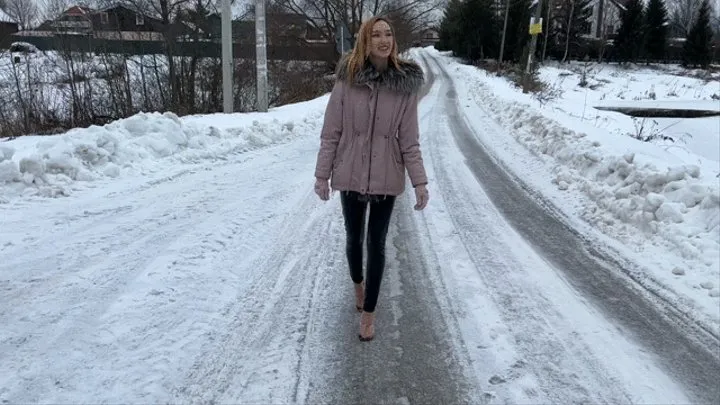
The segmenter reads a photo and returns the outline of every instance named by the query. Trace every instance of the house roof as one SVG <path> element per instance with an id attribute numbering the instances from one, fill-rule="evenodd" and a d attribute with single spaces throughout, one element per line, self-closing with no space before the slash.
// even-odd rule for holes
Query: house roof
<path id="1" fill-rule="evenodd" d="M 78 6 L 73 6 L 66 10 L 63 14 L 66 15 L 86 15 L 92 13 L 92 9 L 88 7 Z"/>
<path id="2" fill-rule="evenodd" d="M 12 18 L 1 8 L 0 9 L 0 23 L 16 23 L 16 21 Z"/>

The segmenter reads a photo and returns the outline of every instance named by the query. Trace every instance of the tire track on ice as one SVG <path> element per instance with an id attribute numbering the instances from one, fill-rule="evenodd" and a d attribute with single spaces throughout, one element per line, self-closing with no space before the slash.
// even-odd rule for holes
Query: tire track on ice
<path id="1" fill-rule="evenodd" d="M 624 375 L 622 382 L 635 382 L 625 387 L 626 392 L 642 393 L 659 401 L 671 400 L 673 394 L 677 401 L 717 402 L 720 398 L 720 389 L 715 378 L 720 372 L 717 338 L 686 317 L 670 303 L 658 298 L 655 291 L 649 291 L 633 281 L 632 272 L 622 266 L 623 260 L 605 252 L 605 247 L 589 240 L 564 222 L 542 203 L 528 196 L 527 187 L 511 175 L 489 155 L 465 121 L 463 113 L 458 107 L 451 78 L 439 61 L 431 58 L 447 84 L 447 97 L 443 100 L 447 111 L 446 129 L 447 139 L 453 139 L 466 161 L 467 167 L 475 184 L 480 183 L 485 192 L 488 207 L 497 210 L 522 238 L 548 262 L 553 270 L 578 297 L 579 301 L 609 326 L 606 332 L 616 334 L 616 339 L 623 339 L 630 345 L 640 345 L 630 357 L 639 364 L 626 363 L 626 366 L 645 367 L 654 373 L 642 372 L 647 388 L 639 382 L 640 378 L 607 361 L 605 352 L 613 353 L 610 347 L 595 348 L 599 360 L 605 361 L 604 366 Z M 487 129 L 492 135 L 503 136 L 496 123 L 487 115 Z M 652 375 L 665 383 L 647 379 Z M 586 333 L 585 340 L 594 338 Z"/>
<path id="2" fill-rule="evenodd" d="M 175 397 L 203 402 L 238 401 L 315 403 L 320 398 L 331 398 L 346 392 L 328 382 L 330 371 L 350 365 L 327 360 L 327 341 L 335 339 L 341 345 L 356 343 L 356 323 L 351 319 L 357 312 L 345 310 L 352 309 L 352 299 L 344 255 L 344 233 L 342 213 L 335 199 L 328 203 L 331 207 L 314 211 L 309 219 L 305 215 L 317 198 L 310 192 L 310 201 L 306 201 L 292 214 L 298 221 L 291 221 L 277 239 L 285 242 L 270 255 L 249 265 L 270 272 L 250 289 L 254 293 L 248 297 L 239 297 L 240 304 L 227 312 L 235 314 L 235 319 L 219 343 L 200 358 L 188 378 L 187 386 L 176 389 Z M 295 382 L 293 389 L 273 383 L 280 377 Z M 281 356 L 277 345 L 289 345 Z M 239 332 L 247 329 L 252 324 L 253 330 L 247 335 Z M 298 314 L 282 318 L 282 314 L 287 312 Z M 314 244 L 307 245 L 307 241 L 317 238 Z M 265 387 L 254 391 L 256 385 Z M 215 379 L 211 385 L 205 383 Z"/>
<path id="3" fill-rule="evenodd" d="M 460 153 L 452 138 L 466 136 L 449 121 L 460 119 L 454 109 L 452 92 L 440 89 L 435 106 L 437 120 L 431 122 L 427 132 L 435 135 L 426 137 L 431 165 L 437 178 L 436 185 L 447 208 L 442 214 L 451 221 L 453 238 L 457 238 L 484 288 L 480 293 L 490 297 L 499 317 L 499 324 L 489 323 L 491 339 L 510 337 L 511 341 L 506 343 L 518 350 L 515 363 L 504 372 L 494 376 L 490 383 L 505 386 L 527 400 L 570 403 L 587 402 L 632 402 L 638 400 L 634 394 L 662 397 L 663 388 L 656 394 L 652 388 L 626 390 L 627 375 L 622 377 L 608 369 L 606 354 L 626 357 L 622 349 L 633 346 L 618 340 L 614 348 L 609 341 L 620 338 L 610 325 L 581 299 L 576 298 L 561 279 L 556 277 L 546 262 L 510 228 L 484 192 L 476 186 L 477 182 L 463 162 L 455 157 Z M 569 309 L 559 306 L 562 296 L 579 303 Z M 678 395 L 678 389 L 666 378 L 664 392 Z M 490 183 L 502 180 L 485 176 L 481 181 Z M 556 284 L 550 295 L 542 290 Z M 581 320 L 580 325 L 570 326 L 573 319 Z M 520 393 L 515 388 L 515 383 L 525 387 Z M 502 349 L 502 341 L 496 341 L 497 348 Z M 635 355 L 634 359 L 641 358 L 648 359 L 643 355 Z M 528 384 L 533 378 L 538 382 Z M 521 211 L 512 215 L 523 215 Z M 457 267 L 466 266 L 461 262 Z M 596 358 L 596 353 L 604 354 Z"/>
<path id="4" fill-rule="evenodd" d="M 255 268 L 262 273 L 247 291 L 247 295 L 240 295 L 236 304 L 225 311 L 232 319 L 225 331 L 199 356 L 182 384 L 174 390 L 174 400 L 185 402 L 229 402 L 282 403 L 293 402 L 297 394 L 305 343 L 311 330 L 311 315 L 318 284 L 324 281 L 322 258 L 331 255 L 328 238 L 339 225 L 335 217 L 330 217 L 326 206 L 319 206 L 314 192 L 310 191 L 292 213 L 290 221 L 286 223 L 274 239 L 275 248 L 265 250 L 261 256 L 243 265 L 241 271 Z"/>
<path id="5" fill-rule="evenodd" d="M 10 374 L 0 373 L 0 399 L 8 398 L 14 402 L 75 402 L 83 394 L 113 395 L 118 392 L 136 394 L 136 400 L 164 401 L 163 392 L 168 392 L 174 382 L 167 369 L 182 366 L 189 358 L 178 353 L 196 353 L 202 337 L 212 337 L 212 328 L 224 323 L 217 309 L 227 297 L 229 291 L 248 293 L 251 284 L 244 278 L 257 279 L 252 268 L 233 269 L 238 264 L 253 260 L 264 239 L 286 216 L 273 214 L 295 205 L 298 196 L 307 194 L 299 186 L 304 186 L 303 181 L 276 175 L 284 169 L 285 157 L 276 156 L 273 160 L 226 168 L 215 173 L 196 175 L 183 185 L 194 190 L 175 200 L 177 193 L 171 189 L 160 201 L 173 201 L 173 207 L 156 209 L 141 206 L 128 219 L 133 221 L 113 225 L 75 239 L 79 253 L 88 253 L 78 241 L 93 236 L 95 243 L 111 253 L 102 255 L 102 261 L 93 265 L 63 271 L 63 267 L 43 269 L 49 276 L 31 287 L 14 290 L 12 307 L 5 301 L 0 317 L 10 328 L 0 332 L 0 352 L 12 354 L 3 357 L 3 364 L 8 365 Z M 143 365 L 143 372 L 137 375 L 106 374 L 89 378 L 97 368 L 130 370 L 138 367 L 138 362 Z M 259 175 L 239 182 L 229 174 L 241 168 L 250 169 L 259 166 L 276 170 L 259 170 Z M 270 213 L 257 219 L 238 212 L 238 207 L 245 207 L 254 212 L 270 207 Z M 47 363 L 53 358 L 37 358 L 39 353 L 65 353 L 68 359 L 60 363 Z M 210 192 L 198 193 L 195 184 L 205 184 L 208 179 L 217 186 Z M 306 153 L 295 144 L 292 157 Z M 36 307 L 50 309 L 50 313 L 31 312 Z M 114 388 L 110 393 L 88 382 Z M 307 160 L 293 160 L 296 165 L 311 164 Z M 243 182 L 258 183 L 258 187 L 244 187 Z M 126 401 L 130 399 L 125 395 L 109 401 Z M 86 261 L 79 259 L 68 265 L 82 265 Z M 87 257 L 102 253 L 94 252 Z"/>

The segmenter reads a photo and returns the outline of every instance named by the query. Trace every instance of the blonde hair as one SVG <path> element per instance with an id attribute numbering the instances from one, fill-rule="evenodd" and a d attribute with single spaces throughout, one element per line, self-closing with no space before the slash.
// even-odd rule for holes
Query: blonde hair
<path id="1" fill-rule="evenodd" d="M 368 50 L 368 45 L 372 39 L 372 32 L 375 24 L 380 21 L 384 21 L 389 25 L 393 35 L 393 45 L 389 59 L 389 63 L 397 70 L 402 71 L 399 64 L 398 46 L 393 27 L 389 19 L 381 16 L 377 16 L 369 19 L 363 22 L 359 30 L 356 43 L 348 58 L 347 67 L 347 76 L 351 82 L 354 80 L 355 76 L 363 67 L 369 55 Z"/>

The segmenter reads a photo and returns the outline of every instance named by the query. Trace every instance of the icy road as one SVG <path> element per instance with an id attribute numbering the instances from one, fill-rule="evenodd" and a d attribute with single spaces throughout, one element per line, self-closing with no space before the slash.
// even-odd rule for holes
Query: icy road
<path id="1" fill-rule="evenodd" d="M 398 202 L 388 240 L 388 266 L 380 297 L 376 340 L 365 344 L 357 340 L 358 316 L 345 263 L 343 226 L 338 195 L 325 204 L 312 193 L 312 177 L 320 134 L 243 155 L 228 155 L 225 161 L 167 168 L 167 175 L 142 182 L 121 180 L 75 197 L 31 201 L 0 212 L 3 226 L 20 236 L 0 246 L 0 403 L 371 403 L 394 404 L 465 403 L 718 403 L 720 399 L 718 338 L 631 280 L 632 265 L 567 225 L 553 209 L 532 195 L 485 150 L 476 134 L 500 131 L 488 116 L 485 128 L 469 128 L 458 107 L 455 90 L 441 64 L 427 53 L 420 58 L 428 74 L 428 86 L 420 108 L 423 149 L 430 181 L 431 205 L 420 214 L 412 209 L 414 195 L 409 191 Z"/>

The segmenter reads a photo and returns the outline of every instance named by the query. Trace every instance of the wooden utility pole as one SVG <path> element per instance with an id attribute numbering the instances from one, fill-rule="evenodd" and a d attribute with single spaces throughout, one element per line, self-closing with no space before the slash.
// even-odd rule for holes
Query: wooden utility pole
<path id="1" fill-rule="evenodd" d="M 266 38 L 266 23 L 265 0 L 256 0 L 255 15 L 256 37 L 256 61 L 257 83 L 257 110 L 260 112 L 267 112 L 268 108 L 267 63 Z"/>
<path id="2" fill-rule="evenodd" d="M 230 0 L 222 0 L 221 21 L 222 63 L 223 95 L 223 104 L 225 113 L 233 113 L 233 66 L 232 33 L 231 25 L 232 23 Z"/>
<path id="3" fill-rule="evenodd" d="M 528 56 L 527 65 L 523 77 L 523 93 L 527 93 L 529 90 L 530 79 L 532 68 L 533 57 L 536 51 L 537 47 L 537 39 L 540 32 L 532 32 L 533 25 L 539 23 L 542 27 L 542 19 L 541 15 L 542 9 L 542 0 L 537 0 L 535 12 L 530 24 L 531 35 L 532 35 Z"/>

